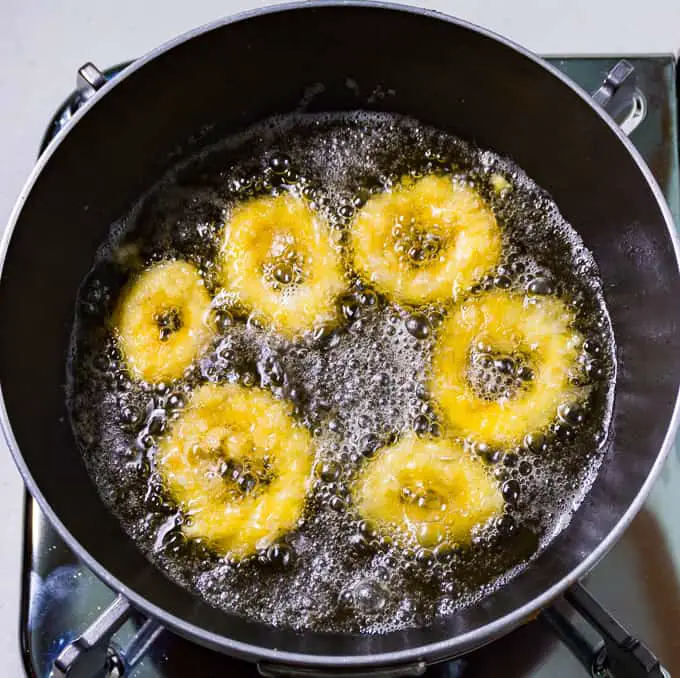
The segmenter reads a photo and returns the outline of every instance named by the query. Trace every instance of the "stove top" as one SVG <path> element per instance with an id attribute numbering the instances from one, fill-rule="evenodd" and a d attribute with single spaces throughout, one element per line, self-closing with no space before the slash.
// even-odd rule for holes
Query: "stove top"
<path id="1" fill-rule="evenodd" d="M 618 544 L 583 582 L 602 604 L 661 659 L 668 672 L 680 675 L 680 637 L 675 626 L 680 612 L 680 447 L 676 442 L 660 478 L 643 509 Z M 52 665 L 59 653 L 100 615 L 116 595 L 73 555 L 46 519 L 33 499 L 27 494 L 25 508 L 25 531 L 20 628 L 21 646 L 27 677 L 46 678 L 52 676 Z M 591 652 L 600 640 L 572 609 L 565 614 L 545 615 L 489 646 L 454 661 L 428 668 L 425 676 L 444 678 L 472 678 L 483 676 L 554 678 L 587 675 L 573 651 L 559 640 L 551 628 L 569 619 L 580 634 L 575 643 Z M 199 647 L 182 639 L 135 614 L 115 633 L 106 665 L 97 669 L 101 678 L 213 678 L 225 676 L 258 676 L 256 667 Z M 651 168 L 665 194 L 676 220 L 680 224 L 680 180 L 678 162 L 676 64 L 673 56 L 641 56 L 626 59 L 634 68 L 638 87 L 648 102 L 644 119 L 630 136 Z M 550 59 L 556 66 L 589 91 L 595 91 L 620 57 L 566 57 Z M 62 106 L 47 132 L 48 140 L 70 116 L 75 105 L 73 97 Z M 655 674 L 608 673 L 615 678 Z"/>

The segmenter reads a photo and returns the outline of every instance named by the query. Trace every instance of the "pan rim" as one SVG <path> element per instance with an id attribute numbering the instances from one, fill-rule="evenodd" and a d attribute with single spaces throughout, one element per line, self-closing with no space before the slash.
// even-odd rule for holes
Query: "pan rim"
<path id="1" fill-rule="evenodd" d="M 6 409 L 2 388 L 0 383 L 0 429 L 27 488 L 49 520 L 67 544 L 104 583 L 130 600 L 135 607 L 172 629 L 203 644 L 215 647 L 239 657 L 261 661 L 316 667 L 328 666 L 361 668 L 378 664 L 393 665 L 435 658 L 441 659 L 456 656 L 456 648 L 466 648 L 460 654 L 471 651 L 506 634 L 547 606 L 564 591 L 583 577 L 605 556 L 640 510 L 661 471 L 680 424 L 680 384 L 663 443 L 648 475 L 634 499 L 613 528 L 594 550 L 558 582 L 511 612 L 482 626 L 445 640 L 395 651 L 376 654 L 352 655 L 320 655 L 266 648 L 229 638 L 182 619 L 151 602 L 116 578 L 82 546 L 51 508 L 31 474 L 18 446 Z M 377 0 L 298 0 L 247 11 L 221 18 L 188 31 L 164 43 L 133 62 L 114 79 L 108 82 L 83 105 L 38 159 L 20 193 L 0 241 L 0 282 L 10 241 L 22 210 L 34 184 L 60 144 L 89 110 L 111 90 L 133 73 L 160 55 L 193 38 L 228 25 L 259 16 L 294 10 L 339 7 L 381 9 L 417 15 L 453 24 L 499 42 L 540 66 L 576 93 L 615 134 L 630 154 L 655 197 L 665 221 L 673 246 L 677 266 L 680 273 L 680 237 L 664 195 L 641 155 L 612 119 L 596 105 L 585 91 L 555 67 L 515 42 L 490 30 L 437 11 Z"/>

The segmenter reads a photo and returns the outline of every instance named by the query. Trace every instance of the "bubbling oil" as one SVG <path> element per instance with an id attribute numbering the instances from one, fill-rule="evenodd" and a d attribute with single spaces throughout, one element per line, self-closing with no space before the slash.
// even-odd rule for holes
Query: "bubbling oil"
<path id="1" fill-rule="evenodd" d="M 81 288 L 73 334 L 68 393 L 72 422 L 86 463 L 105 501 L 140 548 L 171 578 L 222 609 L 274 625 L 303 629 L 376 633 L 429 624 L 434 618 L 464 608 L 505 583 L 562 530 L 592 484 L 604 452 L 615 378 L 613 337 L 595 262 L 574 230 L 562 218 L 554 202 L 513 163 L 411 119 L 385 114 L 357 112 L 339 115 L 298 115 L 274 119 L 226 140 L 181 165 L 151 189 L 111 231 Z M 353 215 L 371 195 L 395 185 L 406 174 L 417 178 L 429 173 L 452 173 L 469 181 L 489 204 L 504 232 L 502 263 L 479 283 L 471 294 L 493 289 L 520 290 L 532 295 L 556 295 L 570 303 L 585 341 L 574 378 L 591 389 L 585 403 L 562 406 L 549 432 L 527 436 L 518 448 L 498 450 L 481 443 L 467 443 L 491 468 L 504 493 L 505 511 L 467 546 L 448 551 L 400 548 L 374 530 L 352 507 L 350 487 L 360 466 L 405 431 L 438 436 L 443 426 L 427 390 L 431 355 L 438 326 L 446 316 L 446 307 L 432 305 L 415 309 L 393 304 L 357 278 L 349 278 L 347 291 L 337 300 L 338 324 L 315 327 L 295 341 L 268 330 L 261 317 L 234 309 L 220 287 L 216 261 L 222 230 L 233 206 L 252 197 L 289 191 L 304 198 L 330 222 L 334 243 L 342 250 Z M 254 556 L 238 561 L 218 557 L 199 539 L 187 540 L 180 527 L 188 519 L 165 492 L 154 461 L 157 443 L 181 414 L 193 390 L 204 382 L 256 385 L 292 402 L 297 419 L 312 432 L 316 446 L 313 487 L 295 530 Z M 211 347 L 173 383 L 150 384 L 131 380 L 110 330 L 109 318 L 121 289 L 130 277 L 151 263 L 179 257 L 197 265 L 213 298 L 217 336 Z M 521 356 L 498 355 L 482 347 L 472 348 L 468 378 L 480 396 L 492 399 L 511 394 L 535 376 Z"/>

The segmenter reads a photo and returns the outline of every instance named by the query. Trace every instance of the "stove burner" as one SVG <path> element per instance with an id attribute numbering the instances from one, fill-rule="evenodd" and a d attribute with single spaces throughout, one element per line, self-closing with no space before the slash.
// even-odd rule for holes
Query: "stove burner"
<path id="1" fill-rule="evenodd" d="M 122 596 L 115 595 L 69 550 L 29 495 L 25 498 L 25 531 L 20 628 L 24 662 L 28 678 L 173 678 L 177 677 L 208 678 L 219 675 L 249 676 L 318 675 L 290 668 L 248 664 L 193 644 L 136 613 Z M 491 645 L 463 657 L 431 667 L 418 663 L 397 670 L 377 669 L 375 675 L 390 678 L 405 675 L 423 675 L 432 678 L 469 678 L 501 675 L 510 678 L 532 675 L 538 678 L 579 675 L 579 663 L 590 675 L 617 678 L 658 678 L 670 675 L 645 646 L 627 632 L 578 584 L 538 618 Z M 594 99 L 605 107 L 628 134 L 638 127 L 633 139 L 658 180 L 677 219 L 680 213 L 675 66 L 673 56 L 654 56 L 619 61 L 609 58 L 563 58 L 550 60 L 585 89 L 594 91 Z M 650 626 L 645 635 L 667 650 L 667 665 L 680 672 L 680 643 L 672 625 L 680 605 L 680 556 L 680 542 L 673 542 L 673 525 L 666 523 L 675 515 L 672 504 L 657 509 L 654 539 L 646 548 L 655 550 L 657 542 L 676 547 L 659 569 L 671 586 L 653 598 L 653 608 L 667 610 L 673 642 L 669 643 Z M 126 63 L 102 73 L 90 63 L 79 69 L 79 89 L 66 100 L 52 120 L 41 145 L 41 152 L 96 89 L 123 69 Z M 648 520 L 655 504 L 676 496 L 680 487 L 680 452 L 670 458 L 669 467 L 639 521 Z M 597 567 L 590 579 L 619 582 L 633 554 L 624 549 L 636 535 L 636 521 L 621 541 L 625 559 L 616 561 L 616 550 Z M 616 600 L 631 598 L 633 612 L 639 608 L 635 594 L 640 585 L 638 570 L 616 587 Z"/>

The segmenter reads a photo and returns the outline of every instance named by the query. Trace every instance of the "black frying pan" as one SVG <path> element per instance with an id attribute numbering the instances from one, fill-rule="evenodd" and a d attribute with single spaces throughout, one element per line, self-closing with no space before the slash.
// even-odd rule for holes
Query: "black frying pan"
<path id="1" fill-rule="evenodd" d="M 373 667 L 453 657 L 501 636 L 542 608 L 596 564 L 638 511 L 669 447 L 677 417 L 676 403 L 680 374 L 678 243 L 669 212 L 654 180 L 630 143 L 581 91 L 545 63 L 499 37 L 438 14 L 383 4 L 330 2 L 283 6 L 222 21 L 184 36 L 138 61 L 97 93 L 42 156 L 18 202 L 3 242 L 4 263 L 0 283 L 0 375 L 4 405 L 1 419 L 5 435 L 27 485 L 69 545 L 104 580 L 148 614 L 188 638 L 238 657 L 300 666 Z M 563 214 L 581 234 L 600 265 L 618 346 L 619 372 L 610 448 L 595 485 L 568 527 L 541 556 L 510 583 L 475 606 L 427 627 L 375 636 L 301 633 L 272 628 L 223 613 L 178 587 L 147 561 L 106 509 L 84 467 L 70 427 L 64 400 L 65 366 L 77 290 L 110 226 L 181 154 L 188 153 L 227 130 L 233 132 L 270 115 L 295 110 L 308 93 L 308 110 L 378 109 L 408 114 L 510 157 L 554 197 Z M 391 95 L 367 100 L 377 86 Z M 348 89 L 348 77 L 360 85 Z"/>

